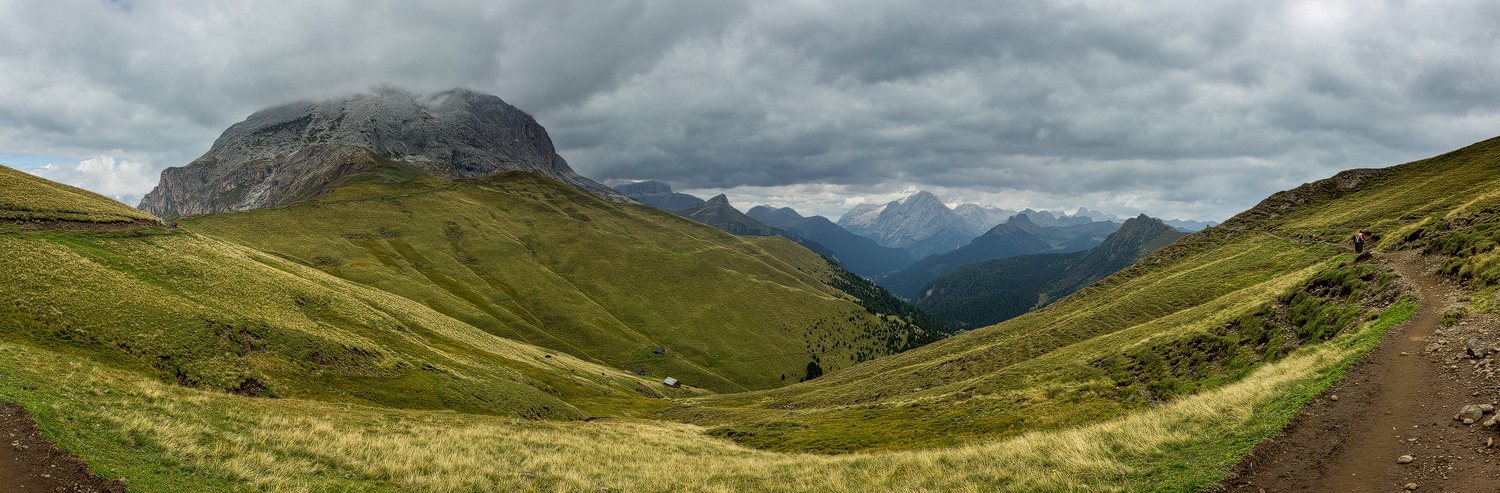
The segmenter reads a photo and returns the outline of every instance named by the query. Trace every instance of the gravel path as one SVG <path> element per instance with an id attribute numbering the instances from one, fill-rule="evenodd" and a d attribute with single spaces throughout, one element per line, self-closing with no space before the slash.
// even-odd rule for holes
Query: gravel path
<path id="1" fill-rule="evenodd" d="M 1440 324 L 1447 309 L 1464 301 L 1462 291 L 1436 275 L 1434 261 L 1409 252 L 1384 256 L 1418 286 L 1421 309 L 1411 320 L 1391 329 L 1382 342 L 1348 369 L 1348 374 L 1303 409 L 1281 433 L 1259 445 L 1218 487 L 1222 492 L 1307 492 L 1420 491 L 1500 491 L 1500 463 L 1497 459 L 1500 426 L 1486 428 L 1480 424 L 1494 414 L 1486 414 L 1473 425 L 1453 420 L 1460 409 L 1469 404 L 1495 404 L 1497 394 L 1491 358 L 1470 358 L 1465 352 L 1465 341 L 1476 337 L 1492 345 L 1500 342 L 1500 320 L 1491 314 L 1472 315 L 1450 328 Z M 1398 463 L 1402 456 L 1410 456 L 1410 463 Z"/>

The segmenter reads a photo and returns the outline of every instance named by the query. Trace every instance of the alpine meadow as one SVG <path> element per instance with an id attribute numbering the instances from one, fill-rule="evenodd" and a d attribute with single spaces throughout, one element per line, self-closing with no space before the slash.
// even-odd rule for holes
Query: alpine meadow
<path id="1" fill-rule="evenodd" d="M 176 227 L 101 196 L 10 170 L 0 170 L 0 374 L 0 398 L 24 406 L 50 440 L 86 461 L 100 478 L 122 480 L 133 491 L 1191 491 L 1214 487 L 1257 444 L 1276 433 L 1389 331 L 1422 309 L 1412 281 L 1389 258 L 1437 256 L 1440 274 L 1465 293 L 1464 314 L 1500 311 L 1500 138 L 1405 165 L 1348 172 L 1274 195 L 1217 227 L 1189 234 L 1059 301 L 999 324 L 955 333 L 899 299 L 784 237 L 736 236 L 644 205 L 611 201 L 550 178 L 516 171 L 466 178 L 442 178 L 394 161 L 364 168 L 315 198 L 272 207 L 175 219 Z M 1368 232 L 1374 254 L 1356 255 L 1344 245 L 1357 229 Z"/>

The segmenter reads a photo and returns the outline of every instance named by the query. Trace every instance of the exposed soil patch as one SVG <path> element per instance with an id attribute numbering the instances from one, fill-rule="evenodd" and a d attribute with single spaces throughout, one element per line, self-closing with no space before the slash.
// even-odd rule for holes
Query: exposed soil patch
<path id="1" fill-rule="evenodd" d="M 1452 327 L 1442 327 L 1443 315 L 1464 299 L 1461 290 L 1435 274 L 1436 262 L 1409 252 L 1385 257 L 1418 286 L 1421 309 L 1410 321 L 1391 329 L 1381 343 L 1349 368 L 1345 376 L 1312 402 L 1277 435 L 1257 446 L 1218 487 L 1220 491 L 1247 492 L 1324 491 L 1402 491 L 1411 483 L 1421 491 L 1500 491 L 1500 426 L 1485 428 L 1481 423 L 1494 415 L 1487 413 L 1470 425 L 1453 419 L 1465 405 L 1495 404 L 1497 399 L 1494 360 L 1499 354 L 1474 359 L 1467 354 L 1465 342 L 1474 337 L 1492 345 L 1500 343 L 1500 316 L 1470 315 Z M 1410 464 L 1397 463 L 1404 454 L 1411 457 Z"/>
<path id="2" fill-rule="evenodd" d="M 52 492 L 87 493 L 102 492 L 117 493 L 126 491 L 124 483 L 118 480 L 106 481 L 95 476 L 84 461 L 57 447 L 40 433 L 39 429 L 26 410 L 15 404 L 0 401 L 0 437 L 7 443 L 0 443 L 0 491 L 13 492 Z"/>

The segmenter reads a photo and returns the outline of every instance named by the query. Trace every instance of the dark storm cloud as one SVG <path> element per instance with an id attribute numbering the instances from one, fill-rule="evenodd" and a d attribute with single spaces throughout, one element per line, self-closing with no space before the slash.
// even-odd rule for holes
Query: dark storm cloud
<path id="1" fill-rule="evenodd" d="M 554 1 L 230 3 L 71 0 L 0 4 L 0 114 L 0 153 L 119 158 L 151 163 L 147 172 L 185 163 L 204 151 L 221 130 L 259 108 L 292 100 L 331 97 L 387 84 L 423 92 L 462 86 L 496 94 L 538 117 L 574 168 L 595 179 L 664 179 L 686 189 L 736 189 L 744 196 L 829 212 L 858 196 L 879 200 L 923 187 L 953 195 L 1038 201 L 1038 206 L 1086 206 L 1121 213 L 1176 211 L 1183 217 L 1222 219 L 1273 192 L 1354 167 L 1385 166 L 1440 153 L 1500 132 L 1500 6 L 1482 1 L 1095 2 L 1091 1 L 565 2 Z"/>
<path id="2" fill-rule="evenodd" d="M 1187 2 L 1154 4 L 1030 2 L 948 2 L 812 8 L 789 15 L 769 15 L 761 8 L 725 44 L 749 54 L 734 60 L 715 103 L 757 105 L 765 111 L 722 122 L 667 107 L 641 123 L 686 127 L 713 139 L 689 140 L 668 132 L 631 136 L 657 153 L 615 152 L 611 159 L 580 146 L 597 174 L 613 177 L 672 178 L 694 188 L 765 187 L 811 182 L 869 185 L 891 183 L 1084 195 L 1100 192 L 1153 196 L 1180 203 L 1204 202 L 1206 216 L 1223 218 L 1272 192 L 1352 167 L 1386 166 L 1452 149 L 1497 133 L 1496 11 L 1485 3 L 1321 2 Z M 611 109 L 635 113 L 634 102 L 652 96 L 627 89 L 597 98 L 585 118 L 607 120 Z M 654 73 L 642 76 L 650 85 L 672 85 Z"/>

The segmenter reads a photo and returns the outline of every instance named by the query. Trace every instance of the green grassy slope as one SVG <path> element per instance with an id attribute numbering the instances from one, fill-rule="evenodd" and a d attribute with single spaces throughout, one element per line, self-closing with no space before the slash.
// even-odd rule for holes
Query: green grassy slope
<path id="1" fill-rule="evenodd" d="M 0 237 L 0 339 L 83 357 L 186 386 L 260 396 L 295 397 L 367 403 L 399 407 L 566 418 L 588 417 L 587 401 L 602 397 L 629 398 L 668 390 L 649 380 L 627 376 L 622 372 L 494 337 L 412 301 L 348 282 L 298 264 L 234 244 L 181 231 L 149 230 L 155 233 L 115 232 L 14 232 Z"/>
<path id="2" fill-rule="evenodd" d="M 570 423 L 284 399 L 252 399 L 144 379 L 141 372 L 98 366 L 99 355 L 80 360 L 31 343 L 0 345 L 0 397 L 27 406 L 51 438 L 87 459 L 106 477 L 126 477 L 135 491 L 207 490 L 341 491 L 595 490 L 794 491 L 1198 491 L 1211 484 L 1258 441 L 1274 433 L 1364 350 L 1416 309 L 1397 278 L 1370 258 L 1354 259 L 1338 245 L 1288 241 L 1299 232 L 1337 241 L 1366 226 L 1378 234 L 1378 250 L 1418 249 L 1449 256 L 1443 267 L 1470 292 L 1469 310 L 1500 310 L 1494 267 L 1500 205 L 1500 139 L 1435 158 L 1372 173 L 1358 173 L 1275 196 L 1225 226 L 1194 234 L 1048 308 L 1003 323 L 783 388 L 689 399 L 664 414 L 683 423 L 627 419 Z M 786 241 L 758 239 L 744 243 L 780 257 L 799 250 Z M 0 237 L 41 242 L 54 233 L 11 233 Z M 407 194 L 444 188 L 440 183 L 407 183 Z M 384 294 L 325 276 L 324 281 L 375 296 Z M 290 271 L 312 268 L 255 254 Z M 833 455 L 778 453 L 769 450 L 851 452 Z M 229 248 L 240 248 L 211 238 L 186 235 Z"/>
<path id="3" fill-rule="evenodd" d="M 289 207 L 183 219 L 187 229 L 251 246 L 337 276 L 411 299 L 489 333 L 627 370 L 641 369 L 658 378 L 672 376 L 690 385 L 721 391 L 772 388 L 897 351 L 938 337 L 903 320 L 871 312 L 829 284 L 841 276 L 827 261 L 779 237 L 738 237 L 646 206 L 608 203 L 553 181 L 519 172 L 465 182 L 422 176 L 396 184 L 362 183 L 345 186 L 317 200 Z M 669 347 L 665 355 L 652 354 L 655 347 Z"/>
<path id="4" fill-rule="evenodd" d="M 1264 230 L 1285 238 L 1311 237 L 1316 240 L 1347 243 L 1354 230 L 1363 230 L 1375 236 L 1371 247 L 1380 250 L 1418 249 L 1451 257 L 1443 266 L 1444 273 L 1452 275 L 1478 289 L 1491 287 L 1500 277 L 1500 252 L 1495 249 L 1500 240 L 1500 153 L 1500 138 L 1480 142 L 1453 152 L 1391 168 L 1346 171 L 1329 180 L 1278 193 L 1252 209 L 1226 222 L 1221 228 Z"/>
<path id="5" fill-rule="evenodd" d="M 155 218 L 96 194 L 5 169 L 0 175 L 0 197 L 5 197 L 8 211 L 30 211 L 27 222 L 0 230 L 0 340 L 81 357 L 177 385 L 254 396 L 306 398 L 420 409 L 445 409 L 536 418 L 582 418 L 598 413 L 628 413 L 661 405 L 654 397 L 702 393 L 693 389 L 669 390 L 654 381 L 537 347 L 495 337 L 413 301 L 347 281 L 290 260 L 184 230 L 139 227 L 156 224 Z"/>
<path id="6" fill-rule="evenodd" d="M 6 193 L 0 194 L 0 223 L 22 224 L 46 221 L 50 222 L 61 221 L 100 224 L 153 224 L 159 221 L 156 217 L 104 196 L 73 187 L 54 182 L 0 165 L 0 189 Z"/>
<path id="7" fill-rule="evenodd" d="M 1214 231 L 1177 244 L 1054 305 L 998 325 L 965 333 L 921 348 L 835 372 L 820 379 L 774 391 L 708 397 L 669 411 L 666 416 L 714 428 L 722 436 L 769 449 L 829 452 L 945 446 L 1103 420 L 1229 381 L 1281 353 L 1267 354 L 1260 334 L 1241 334 L 1232 327 L 1238 319 L 1268 310 L 1322 271 L 1354 270 L 1332 261 L 1341 250 L 1327 245 L 1297 245 L 1263 235 Z M 1292 348 L 1308 339 L 1283 326 L 1272 331 Z M 1374 282 L 1380 274 L 1361 271 L 1358 276 Z M 1336 332 L 1363 320 L 1343 320 Z M 797 409 L 797 418 L 785 418 L 784 409 Z M 1395 299 L 1382 292 L 1377 299 L 1386 304 Z M 1112 359 L 1152 359 L 1146 363 Z"/>
<path id="8" fill-rule="evenodd" d="M 1354 171 L 1278 194 L 1219 227 L 1191 235 L 1050 307 L 1006 322 L 776 391 L 705 398 L 667 413 L 670 417 L 716 427 L 715 433 L 752 445 L 779 450 L 841 451 L 950 445 L 970 440 L 1120 417 L 1150 402 L 1163 402 L 1231 382 L 1289 349 L 1314 344 L 1366 322 L 1374 311 L 1393 306 L 1400 286 L 1381 268 L 1340 258 L 1347 250 L 1335 245 L 1360 228 L 1375 233 L 1377 247 L 1388 251 L 1413 248 L 1452 256 L 1443 267 L 1482 294 L 1479 299 L 1492 300 L 1500 268 L 1500 138 L 1434 158 L 1385 169 Z M 798 418 L 787 419 L 770 410 L 798 409 Z M 903 432 L 861 433 L 872 422 L 877 429 Z M 1292 240 L 1305 235 L 1321 241 L 1309 243 Z"/>

